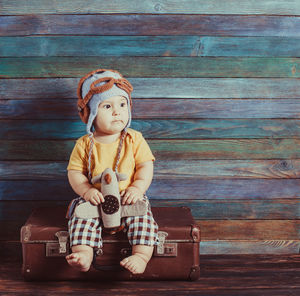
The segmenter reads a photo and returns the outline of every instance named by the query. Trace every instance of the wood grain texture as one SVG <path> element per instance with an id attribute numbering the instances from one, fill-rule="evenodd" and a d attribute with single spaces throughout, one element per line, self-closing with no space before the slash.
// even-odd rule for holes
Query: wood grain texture
<path id="1" fill-rule="evenodd" d="M 299 99 L 300 79 L 288 78 L 136 78 L 130 77 L 128 69 L 123 69 L 122 74 L 128 78 L 134 88 L 133 93 L 133 98 L 190 98 L 213 99 L 246 99 Z M 16 79 L 0 79 L 0 91 L 3 99 L 45 99 L 49 98 L 57 100 L 72 99 L 76 102 L 77 94 L 76 96 L 77 85 L 79 81 L 80 74 L 77 78 L 56 78 Z M 136 77 L 143 77 L 142 70 Z M 95 64 L 90 70 L 95 68 Z"/>
<path id="2" fill-rule="evenodd" d="M 299 254 L 300 241 L 296 240 L 266 240 L 256 241 L 246 240 L 242 241 L 232 240 L 219 240 L 215 241 L 204 241 L 200 242 L 200 253 L 204 255 L 218 255 L 225 254 L 229 255 L 234 254 L 275 254 Z M 237 272 L 241 272 L 241 268 L 237 268 Z M 275 270 L 279 271 L 279 268 Z"/>
<path id="3" fill-rule="evenodd" d="M 166 36 L 191 35 L 204 36 L 208 38 L 214 38 L 214 36 L 234 36 L 259 37 L 264 36 L 268 38 L 277 37 L 300 37 L 300 17 L 292 15 L 286 16 L 278 15 L 274 16 L 268 15 L 219 15 L 191 14 L 186 15 L 182 14 L 165 15 L 161 14 L 117 14 L 119 15 L 109 14 L 62 15 L 54 14 L 31 14 L 27 15 L 0 15 L 0 36 L 22 36 L 45 35 L 83 35 L 104 36 L 108 35 L 129 36 L 143 35 L 154 36 L 161 35 Z"/>
<path id="4" fill-rule="evenodd" d="M 221 254 L 221 249 L 223 248 L 225 254 L 230 254 L 230 245 L 231 243 L 233 253 L 238 253 L 238 248 L 240 248 L 240 254 L 247 254 L 247 248 L 250 247 L 249 253 L 254 253 L 254 249 L 257 245 L 257 254 L 265 254 L 269 251 L 269 254 L 281 254 L 293 250 L 292 253 L 296 254 L 296 249 L 300 242 L 298 234 L 299 223 L 295 220 L 275 220 L 271 221 L 255 220 L 248 221 L 244 220 L 234 220 L 230 221 L 224 220 L 216 220 L 208 221 L 197 220 L 195 223 L 201 227 L 204 227 L 201 233 L 201 242 L 207 242 L 207 254 Z M 9 241 L 10 240 L 18 240 L 20 236 L 20 227 L 25 224 L 25 222 L 28 216 L 20 220 L 0 221 L 0 230 L 1 240 Z M 218 250 L 218 241 L 221 241 L 220 245 Z M 262 229 L 265 229 L 264 234 Z"/>
<path id="5" fill-rule="evenodd" d="M 275 250 L 279 253 L 293 249 L 299 244 L 299 219 L 276 219 L 270 220 L 254 219 L 212 219 L 212 217 L 204 219 L 196 216 L 196 222 L 201 228 L 201 240 L 212 253 L 220 253 L 220 248 L 228 249 L 226 253 L 230 253 L 230 243 L 233 247 L 232 250 L 235 254 L 239 247 L 245 253 L 247 248 L 252 245 L 251 252 L 254 252 L 255 246 L 261 246 L 261 250 Z M 42 206 L 52 206 L 59 205 L 67 207 L 68 201 L 29 201 L 25 202 L 15 201 L 11 201 L 1 202 L 1 211 L 4 213 L 0 220 L 0 228 L 1 240 L 17 240 L 19 237 L 19 230 L 29 216 L 33 209 Z M 219 251 L 218 248 L 218 241 L 220 240 Z"/>
<path id="6" fill-rule="evenodd" d="M 206 57 L 243 57 L 280 57 L 299 57 L 300 45 L 300 37 L 238 37 L 190 36 L 181 36 L 79 36 L 31 37 L 0 37 L 0 57 L 34 57 L 61 56 L 142 56 L 150 56 L 187 57 L 191 56 Z"/>
<path id="7" fill-rule="evenodd" d="M 192 78 L 205 77 L 243 78 L 247 77 L 252 78 L 276 78 L 280 77 L 285 78 L 300 78 L 298 69 L 300 62 L 299 58 L 284 58 L 226 57 L 122 57 L 104 57 L 100 56 L 92 57 L 32 57 L 24 58 L 20 57 L 10 58 L 2 58 L 0 73 L 0 78 L 37 78 L 42 77 L 46 78 L 53 77 L 78 77 L 82 76 L 96 68 L 117 69 L 124 75 L 125 70 L 127 75 L 136 77 L 139 73 L 143 73 L 143 77 L 188 77 Z M 134 63 L 135 67 L 129 67 Z"/>
<path id="8" fill-rule="evenodd" d="M 1 268 L 0 273 L 4 275 L 1 281 L 1 292 L 11 291 L 17 295 L 28 295 L 43 289 L 47 295 L 80 295 L 84 294 L 88 296 L 95 295 L 99 290 L 103 290 L 102 295 L 106 296 L 111 295 L 119 296 L 124 294 L 130 296 L 137 295 L 137 290 L 142 292 L 145 296 L 152 295 L 154 291 L 158 295 L 205 295 L 210 296 L 214 295 L 227 296 L 237 295 L 246 296 L 254 296 L 261 295 L 268 296 L 294 295 L 298 295 L 300 290 L 298 282 L 299 278 L 299 269 L 297 264 L 299 260 L 296 255 L 289 256 L 290 267 L 286 267 L 282 262 L 286 263 L 287 255 L 273 256 L 276 259 L 249 255 L 235 256 L 235 260 L 230 258 L 234 256 L 216 256 L 214 261 L 208 255 L 204 255 L 199 258 L 203 263 L 203 267 L 200 280 L 194 282 L 182 281 L 153 281 L 149 282 L 143 281 L 119 282 L 101 282 L 94 281 L 52 282 L 54 283 L 36 282 L 24 282 L 19 271 L 21 267 L 17 262 L 11 263 L 6 262 Z M 224 269 L 224 262 L 228 265 Z M 253 271 L 256 267 L 257 271 Z"/>
<path id="9" fill-rule="evenodd" d="M 195 177 L 203 179 L 230 179 L 228 178 L 237 179 L 275 179 L 296 178 L 300 178 L 300 171 L 299 173 L 300 165 L 299 160 L 295 159 L 291 160 L 264 160 L 266 159 L 258 160 L 207 160 L 185 159 L 174 160 L 157 158 L 154 169 L 154 173 L 157 178 L 173 175 L 175 177 L 184 177 L 188 178 Z"/>
<path id="10" fill-rule="evenodd" d="M 274 255 L 285 254 L 299 254 L 300 240 L 275 240 L 277 239 L 269 240 L 252 240 L 248 238 L 245 240 L 229 240 L 231 239 L 202 240 L 200 243 L 200 251 L 202 255 L 227 255 L 234 254 L 238 255 L 245 254 L 270 254 Z M 14 221 L 10 221 L 3 223 L 0 222 L 1 227 L 5 229 L 0 229 L 1 238 L 5 240 L 5 241 L 0 240 L 0 244 L 6 241 L 15 240 L 19 240 L 19 231 L 18 231 L 25 222 L 25 220 L 21 222 Z M 9 250 L 3 250 L 8 254 L 9 254 Z"/>
<path id="11" fill-rule="evenodd" d="M 201 281 L 201 288 L 209 288 L 208 295 L 232 295 L 238 290 L 243 295 L 257 295 L 258 289 L 263 288 L 266 295 L 280 295 L 279 290 L 274 291 L 274 271 L 268 273 L 268 280 L 257 281 L 259 272 L 266 269 L 266 261 L 256 266 L 257 254 L 298 254 L 300 245 L 299 235 L 300 137 L 299 131 L 300 59 L 300 7 L 298 1 L 277 0 L 254 2 L 233 0 L 222 2 L 217 0 L 155 1 L 91 1 L 67 0 L 63 2 L 0 0 L 0 125 L 0 244 L 19 241 L 19 230 L 33 209 L 38 206 L 66 205 L 75 195 L 68 183 L 66 172 L 67 162 L 76 139 L 85 133 L 85 127 L 78 118 L 76 107 L 76 90 L 79 77 L 96 68 L 116 68 L 133 83 L 133 128 L 143 132 L 156 158 L 154 179 L 148 193 L 153 206 L 189 206 L 202 232 L 201 254 L 211 255 L 211 264 L 207 264 L 205 281 Z M 290 264 L 299 257 L 290 257 L 275 262 L 283 268 L 277 288 L 283 289 L 287 286 L 297 289 L 298 272 Z M 174 288 L 151 286 L 151 294 L 172 294 L 199 295 L 199 287 L 183 284 Z M 15 285 L 9 289 L 9 276 L 0 281 L 0 291 L 13 294 L 15 290 L 32 296 L 33 286 Z M 115 295 L 136 294 L 136 286 L 125 284 L 113 290 Z M 228 268 L 229 261 L 235 266 L 223 281 L 210 277 L 217 268 L 223 275 Z M 237 254 L 256 254 L 244 265 L 237 265 Z M 236 277 L 239 272 L 247 276 L 247 290 L 242 289 Z M 220 258 L 222 264 L 218 266 L 216 257 L 220 254 L 232 255 L 231 260 Z M 70 289 L 58 285 L 55 293 L 64 291 L 71 294 Z M 14 252 L 0 246 L 0 256 L 4 252 L 13 256 Z M 82 287 L 76 286 L 72 293 L 82 294 Z M 97 286 L 89 286 L 87 291 L 94 294 Z M 104 293 L 110 294 L 112 289 L 108 286 Z M 144 294 L 151 295 L 143 285 Z M 53 291 L 49 287 L 45 290 L 52 295 Z M 296 280 L 290 280 L 296 273 Z M 6 268 L 1 265 L 0 272 Z M 215 287 L 222 281 L 220 288 Z"/>
<path id="12" fill-rule="evenodd" d="M 282 0 L 278 0 L 254 2 L 246 2 L 235 0 L 226 1 L 226 3 L 215 0 L 211 1 L 201 0 L 184 0 L 186 1 L 175 0 L 171 2 L 166 0 L 150 0 L 145 2 L 141 2 L 137 0 L 129 2 L 125 0 L 115 0 L 107 2 L 103 0 L 92 2 L 83 3 L 79 0 L 67 0 L 62 3 L 58 2 L 52 3 L 45 0 L 38 1 L 32 0 L 23 5 L 18 1 L 14 0 L 1 0 L 1 14 L 6 15 L 31 14 L 94 14 L 98 13 L 102 14 L 109 13 L 146 13 L 187 14 L 255 14 L 296 15 L 300 15 L 300 9 L 297 1 L 293 0 L 289 1 L 289 5 L 286 5 L 286 1 Z"/>
<path id="13" fill-rule="evenodd" d="M 113 56 L 197 56 L 199 51 L 199 36 L 101 36 L 97 37 L 93 36 L 59 36 L 57 37 L 1 37 L 0 40 L 1 45 L 0 50 L 0 56 L 5 57 L 28 57 L 59 56 Z"/>
<path id="14" fill-rule="evenodd" d="M 232 138 L 255 139 L 272 137 L 273 139 L 284 138 L 298 138 L 300 135 L 300 123 L 298 119 L 227 119 L 172 119 L 136 119 L 136 116 L 131 123 L 131 128 L 142 132 L 143 136 L 148 139 L 217 139 Z M 0 109 L 0 117 L 7 117 L 7 113 L 11 114 L 10 118 L 19 120 L 1 120 L 0 138 L 12 140 L 29 139 L 55 139 L 59 140 L 66 139 L 76 139 L 86 134 L 86 126 L 79 119 L 69 120 L 68 117 L 73 117 L 75 113 L 74 106 L 65 114 L 65 119 L 59 120 L 42 120 L 42 115 L 39 121 L 25 118 L 26 110 L 22 110 L 17 103 L 18 108 L 12 108 L 15 112 L 1 112 L 6 108 Z M 64 115 L 59 113 L 60 107 L 55 113 L 50 112 L 49 108 L 46 110 L 39 110 L 38 116 L 44 113 L 44 118 L 51 117 L 58 117 Z M 28 109 L 28 118 L 32 118 L 37 113 L 31 114 Z M 168 118 L 169 112 L 163 118 Z M 25 108 L 26 104 L 22 105 L 22 102 L 19 103 Z M 206 104 L 200 104 L 205 108 Z M 140 113 L 141 117 L 145 114 Z M 24 116 L 25 119 L 19 119 Z"/>
<path id="15" fill-rule="evenodd" d="M 274 245 L 278 244 L 277 240 L 299 240 L 299 220 L 264 220 L 266 221 L 258 220 L 251 221 L 247 220 L 234 220 L 230 221 L 226 220 L 202 221 L 201 220 L 198 222 L 201 228 L 201 235 L 204 240 L 214 240 L 227 238 L 225 239 L 230 240 L 251 240 L 252 237 L 258 240 L 265 240 L 269 241 L 269 244 L 272 245 L 272 241 L 275 240 Z"/>
<path id="16" fill-rule="evenodd" d="M 300 179 L 245 179 L 205 180 L 194 178 L 181 178 L 171 176 L 165 179 L 159 178 L 154 179 L 147 193 L 150 199 L 163 199 L 167 200 L 171 199 L 182 200 L 197 200 L 201 199 L 210 200 L 217 200 L 230 199 L 241 200 L 264 199 L 296 199 L 300 197 L 299 193 Z M 55 180 L 26 180 L 0 181 L 0 200 L 60 200 L 65 199 L 70 200 L 74 198 L 74 193 L 68 183 L 67 176 L 65 179 Z"/>
<path id="17" fill-rule="evenodd" d="M 296 159 L 300 158 L 299 146 L 300 142 L 299 138 L 291 139 L 273 139 L 226 139 L 180 140 L 149 140 L 148 142 L 155 156 L 160 159 L 177 160 L 193 159 L 197 160 L 230 159 L 242 160 L 255 159 Z M 47 160 L 55 161 L 68 160 L 75 143 L 75 139 L 62 141 L 50 140 L 42 140 L 0 140 L 0 160 Z"/>
<path id="18" fill-rule="evenodd" d="M 100 289 L 103 296 L 137 295 L 137 290 L 145 295 L 153 295 L 153 291 L 159 295 L 184 295 L 231 296 L 235 295 L 248 296 L 253 296 L 262 295 L 267 296 L 298 295 L 300 290 L 299 285 L 299 255 L 294 254 L 292 255 L 285 254 L 275 255 L 248 255 L 200 255 L 201 269 L 201 277 L 196 281 L 153 281 L 149 282 L 145 281 L 121 281 L 117 282 L 111 281 L 89 281 L 55 282 L 24 282 L 20 272 L 21 266 L 20 257 L 15 258 L 11 261 L 4 260 L 0 270 L 1 277 L 0 286 L 0 293 L 4 294 L 10 293 L 16 295 L 31 295 L 41 290 L 48 295 L 86 295 L 91 296 L 97 294 Z M 11 243 L 10 248 L 20 250 L 20 244 Z"/>
<path id="19" fill-rule="evenodd" d="M 156 178 L 165 178 L 169 176 L 189 178 L 214 179 L 296 179 L 300 178 L 300 159 L 284 160 L 230 160 L 207 160 L 185 159 L 177 159 L 157 158 L 154 164 L 154 174 Z M 22 161 L 0 161 L 0 180 L 56 180 L 65 178 L 68 161 Z"/>
<path id="20" fill-rule="evenodd" d="M 149 119 L 148 124 L 155 119 L 186 119 L 186 125 L 176 127 L 185 128 L 189 126 L 188 120 L 194 120 L 195 124 L 201 124 L 201 121 L 195 121 L 195 119 L 209 119 L 214 118 L 215 120 L 205 121 L 211 123 L 210 127 L 195 127 L 200 131 L 202 128 L 204 132 L 209 133 L 209 131 L 214 130 L 214 126 L 224 123 L 223 129 L 226 130 L 228 126 L 225 121 L 218 121 L 215 119 L 274 119 L 278 118 L 283 119 L 300 119 L 299 111 L 300 105 L 299 100 L 291 99 L 134 99 L 132 113 L 133 119 Z M 77 101 L 73 99 L 64 100 L 63 104 L 60 100 L 45 99 L 35 100 L 6 100 L 0 101 L 0 119 L 37 119 L 36 124 L 41 120 L 57 119 L 59 120 L 76 119 L 80 121 L 77 108 Z M 276 131 L 284 129 L 282 126 L 262 126 L 261 131 L 266 133 L 265 129 L 270 129 Z M 293 130 L 300 126 L 296 124 L 285 136 L 290 136 Z M 171 121 L 165 128 L 161 127 L 162 131 L 168 129 L 168 125 L 172 125 Z M 289 125 L 298 121 L 284 121 Z M 252 121 L 252 125 L 258 124 L 262 121 Z M 255 132 L 255 128 L 248 130 L 250 134 Z M 241 120 L 241 124 L 240 128 L 245 129 Z"/>
<path id="21" fill-rule="evenodd" d="M 222 241 L 204 241 L 200 242 L 200 256 L 201 278 L 214 276 L 217 271 L 221 274 L 228 273 L 234 275 L 254 276 L 262 272 L 264 276 L 271 275 L 277 275 L 280 273 L 287 275 L 293 276 L 298 272 L 299 256 L 297 248 L 299 249 L 299 241 L 277 241 L 273 241 L 273 245 L 264 241 Z M 0 259 L 2 263 L 0 269 L 1 279 L 9 278 L 8 273 L 2 274 L 1 272 L 6 270 L 5 267 L 8 263 L 17 268 L 22 260 L 22 247 L 20 241 L 0 241 Z M 261 254 L 251 253 L 254 249 L 260 246 Z M 230 253 L 234 249 L 239 253 Z M 268 249 L 270 250 L 269 254 L 263 251 Z M 15 272 L 14 276 L 19 276 L 19 272 Z M 221 253 L 220 251 L 225 251 L 227 248 L 228 252 Z M 243 264 L 245 259 L 248 264 Z M 244 250 L 244 254 L 239 250 Z"/>
<path id="22" fill-rule="evenodd" d="M 299 246 L 299 241 L 273 241 L 273 244 L 263 241 L 232 241 L 221 240 L 217 241 L 204 241 L 200 242 L 200 257 L 201 279 L 205 276 L 209 277 L 215 275 L 215 272 L 219 272 L 220 274 L 231 273 L 236 276 L 237 274 L 242 275 L 253 276 L 262 273 L 265 275 L 277 275 L 283 273 L 292 277 L 298 272 L 299 256 L 298 252 Z M 17 267 L 22 260 L 22 247 L 20 241 L 0 241 L 0 259 L 2 263 L 0 271 L 2 280 L 10 276 L 6 273 L 2 275 L 1 272 L 6 269 L 3 267 L 8 263 Z M 255 253 L 254 250 L 259 248 L 260 254 Z M 243 260 L 246 260 L 247 264 L 243 265 Z M 16 271 L 15 276 L 20 275 Z"/>
<path id="23" fill-rule="evenodd" d="M 261 220 L 265 221 L 270 220 L 294 220 L 299 219 L 299 207 L 300 199 L 270 199 L 266 200 L 260 199 L 246 200 L 236 200 L 224 197 L 224 199 L 214 200 L 176 200 L 172 199 L 168 200 L 164 199 L 150 199 L 151 205 L 153 207 L 188 207 L 192 210 L 193 217 L 197 220 L 205 221 L 208 220 L 212 222 L 216 220 Z M 11 221 L 13 216 L 13 220 L 23 220 L 27 218 L 35 207 L 41 207 L 59 205 L 67 206 L 70 201 L 65 199 L 61 195 L 61 200 L 28 200 L 24 201 L 18 200 L 3 200 L 0 204 L 1 215 L 0 220 L 3 221 Z M 248 239 L 251 240 L 255 239 L 255 236 Z"/>
<path id="24" fill-rule="evenodd" d="M 183 159 L 187 158 L 202 159 L 275 159 L 281 158 L 284 159 L 297 158 L 298 152 L 299 139 L 255 139 L 251 140 L 243 139 L 226 139 L 222 140 L 218 139 L 212 139 L 210 140 L 170 140 L 167 142 L 156 140 L 150 140 L 149 142 L 152 149 L 157 157 L 167 157 L 171 159 Z"/>
<path id="25" fill-rule="evenodd" d="M 239 256 L 233 255 L 217 255 L 219 256 L 211 255 L 200 255 L 200 259 L 204 265 L 209 263 L 210 267 L 203 270 L 203 276 L 211 276 L 217 271 L 221 273 L 228 272 L 233 274 L 237 276 L 242 274 L 249 277 L 254 276 L 254 277 L 261 273 L 265 275 L 265 276 L 275 274 L 279 275 L 281 272 L 286 274 L 296 272 L 297 268 L 294 267 L 298 266 L 300 257 L 299 254 L 287 255 L 289 254 L 281 255 L 276 255 L 268 254 L 270 255 L 263 254 L 265 255 L 243 255 Z M 244 258 L 246 260 L 247 264 L 242 263 Z M 220 266 L 217 265 L 219 261 Z"/>

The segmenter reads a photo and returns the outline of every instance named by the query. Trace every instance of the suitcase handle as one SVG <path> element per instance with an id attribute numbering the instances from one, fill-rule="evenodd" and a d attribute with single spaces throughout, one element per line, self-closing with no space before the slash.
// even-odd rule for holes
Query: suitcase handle
<path id="1" fill-rule="evenodd" d="M 94 268 L 95 269 L 99 271 L 120 271 L 122 267 L 119 265 L 100 265 L 96 263 L 96 257 L 98 256 L 102 256 L 103 254 L 103 253 L 102 249 L 95 249 L 93 258 L 92 265 Z"/>
<path id="2" fill-rule="evenodd" d="M 122 267 L 119 265 L 100 265 L 95 263 L 97 262 L 93 262 L 92 265 L 96 270 L 101 271 L 120 271 Z"/>

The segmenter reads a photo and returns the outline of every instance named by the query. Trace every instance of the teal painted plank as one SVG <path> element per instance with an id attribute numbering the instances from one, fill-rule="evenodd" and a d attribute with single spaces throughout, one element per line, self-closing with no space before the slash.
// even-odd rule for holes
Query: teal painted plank
<path id="1" fill-rule="evenodd" d="M 139 114 L 142 114 L 147 106 L 147 112 L 146 116 L 153 118 L 167 118 L 169 112 L 173 112 L 170 118 L 238 118 L 242 119 L 249 118 L 299 118 L 300 101 L 293 99 L 279 99 L 265 100 L 261 99 L 255 100 L 234 100 L 218 99 L 214 100 L 210 99 L 205 100 L 173 99 L 163 100 L 163 102 L 150 100 L 151 99 L 143 99 L 140 104 L 134 104 L 133 116 L 139 117 Z M 300 93 L 300 86 L 299 88 L 299 95 Z"/>
<path id="2" fill-rule="evenodd" d="M 251 241 L 221 240 L 215 241 L 200 241 L 200 253 L 203 255 L 210 255 L 233 254 L 274 254 L 299 254 L 300 242 L 299 240 L 271 240 L 263 241 L 259 240 L 255 241 Z"/>
<path id="3" fill-rule="evenodd" d="M 228 199 L 274 199 L 278 198 L 283 199 L 300 198 L 299 192 L 300 180 L 296 179 L 245 179 L 205 180 L 194 178 L 182 178 L 170 176 L 169 179 L 164 179 L 155 177 L 147 193 L 150 199 L 171 199 L 182 200 L 205 199 L 209 200 L 213 199 L 217 200 Z M 70 200 L 76 196 L 69 185 L 66 176 L 65 180 L 55 180 L 21 181 L 17 180 L 9 181 L 0 181 L 0 200 Z"/>
<path id="4" fill-rule="evenodd" d="M 193 178 L 197 177 L 203 179 L 226 179 L 230 178 L 237 179 L 271 179 L 300 178 L 300 163 L 297 159 L 289 160 L 211 160 L 180 159 L 169 159 L 165 158 L 163 159 L 157 158 L 154 168 L 154 173 L 157 179 L 161 177 L 166 178 L 170 176 L 181 178 Z"/>
<path id="5" fill-rule="evenodd" d="M 190 178 L 213 179 L 273 179 L 295 179 L 300 178 L 300 159 L 286 160 L 206 160 L 184 159 L 165 159 L 157 158 L 154 165 L 154 174 L 156 179 L 169 177 L 178 178 Z M 0 161 L 0 180 L 54 180 L 65 179 L 68 161 Z"/>
<path id="6" fill-rule="evenodd" d="M 223 13 L 219 15 L 199 15 L 193 14 L 189 15 L 179 14 L 172 15 L 154 14 L 143 15 L 131 14 L 113 15 L 115 14 L 97 14 L 75 15 L 39 14 L 4 16 L 0 16 L 0 36 L 21 36 L 44 35 L 118 35 L 122 36 L 137 35 L 186 35 L 209 36 L 264 36 L 269 37 L 273 36 L 282 37 L 300 37 L 300 18 L 292 15 L 288 16 L 276 15 L 277 16 L 263 15 L 224 15 Z"/>
<path id="7" fill-rule="evenodd" d="M 198 56 L 212 56 L 216 57 L 221 56 L 233 56 L 240 57 L 238 56 L 253 57 L 298 57 L 300 49 L 300 39 L 293 37 L 290 38 L 284 37 L 224 37 L 206 36 L 200 38 L 200 45 L 199 49 Z"/>
<path id="8" fill-rule="evenodd" d="M 176 178 L 168 179 L 159 178 L 154 180 L 148 192 L 149 196 L 154 199 L 170 198 L 179 199 L 222 199 L 226 198 L 235 199 L 253 199 L 260 198 L 258 199 L 279 198 L 296 198 L 300 197 L 299 191 L 300 179 L 262 180 L 258 179 L 234 180 L 209 180 Z"/>
<path id="9" fill-rule="evenodd" d="M 149 140 L 148 142 L 156 158 L 160 159 L 177 160 L 193 159 L 198 160 L 226 160 L 235 159 L 239 160 L 272 159 L 296 159 L 300 158 L 300 139 L 228 139 L 174 140 Z M 76 139 L 72 140 L 59 141 L 53 140 L 39 140 L 35 141 L 29 140 L 0 140 L 0 160 L 47 160 L 55 161 L 68 160 Z"/>
<path id="10" fill-rule="evenodd" d="M 298 99 L 300 90 L 300 79 L 268 78 L 184 78 L 134 78 L 130 77 L 128 69 L 121 72 L 130 81 L 134 88 L 133 94 L 133 98 L 175 98 L 228 99 L 248 98 L 257 99 L 265 98 L 268 99 Z M 72 98 L 76 103 L 76 91 L 80 75 L 76 78 L 60 78 L 38 79 L 0 79 L 0 91 L 2 99 L 44 99 L 49 98 L 59 100 L 68 98 Z M 90 70 L 97 68 L 95 65 Z M 137 76 L 143 76 L 142 72 Z"/>
<path id="11" fill-rule="evenodd" d="M 68 163 L 67 161 L 62 161 L 58 162 L 58 161 L 43 162 L 33 161 L 34 162 L 26 161 L 9 161 L 7 162 L 0 162 L 0 180 L 45 180 L 56 180 L 61 179 L 65 180 L 67 174 L 67 170 L 66 170 Z"/>
<path id="12" fill-rule="evenodd" d="M 188 77 L 193 78 L 204 77 L 245 78 L 243 77 L 256 78 L 263 77 L 274 78 L 281 77 L 300 78 L 300 73 L 297 69 L 300 67 L 300 58 L 271 58 L 239 57 L 178 57 L 106 57 L 99 56 L 95 57 L 49 57 L 1 58 L 0 78 L 37 78 L 42 77 L 46 78 L 55 77 L 78 77 L 82 76 L 93 69 L 100 67 L 118 69 L 124 74 L 125 70 L 129 76 L 136 76 L 142 73 L 143 77 Z M 132 67 L 133 63 L 136 66 Z"/>
<path id="13" fill-rule="evenodd" d="M 292 37 L 223 37 L 207 36 L 203 37 L 195 36 L 101 36 L 97 37 L 93 36 L 61 36 L 57 37 L 0 37 L 0 57 L 27 57 L 66 56 L 172 56 L 207 56 L 220 57 L 224 56 L 229 57 L 233 56 L 240 57 L 299 57 L 300 47 L 300 38 Z"/>
<path id="14" fill-rule="evenodd" d="M 194 120 L 194 124 L 201 124 L 194 119 L 208 119 L 212 118 L 219 119 L 250 119 L 254 118 L 259 119 L 274 119 L 278 118 L 285 119 L 299 119 L 300 115 L 298 111 L 300 108 L 300 101 L 293 99 L 250 99 L 246 100 L 228 99 L 152 99 L 133 99 L 133 106 L 132 115 L 134 119 L 158 119 L 162 118 L 169 119 L 177 119 L 188 118 Z M 79 118 L 75 99 L 71 100 L 64 100 L 63 104 L 58 100 L 52 100 L 6 100 L 0 101 L 0 119 L 35 119 L 39 120 L 43 119 L 47 120 L 52 119 L 60 120 L 65 119 L 74 119 L 79 121 Z M 211 121 L 207 128 L 207 132 L 214 129 L 217 124 Z M 267 125 L 261 129 L 281 129 L 282 127 L 270 126 Z M 231 123 L 227 124 L 224 120 L 224 129 L 232 127 Z M 185 126 L 189 129 L 190 124 L 186 122 Z M 251 124 L 255 129 L 255 123 Z M 33 108 L 37 112 L 32 112 Z"/>
<path id="15" fill-rule="evenodd" d="M 101 36 L 97 37 L 93 36 L 61 36 L 59 37 L 4 37 L 0 38 L 0 56 L 5 57 L 30 57 L 37 56 L 41 57 L 50 56 L 139 56 L 196 56 L 199 50 L 199 36 Z"/>
<path id="16" fill-rule="evenodd" d="M 171 2 L 166 0 L 159 0 L 161 1 L 152 0 L 141 2 L 138 0 L 131 1 L 121 0 L 112 0 L 108 2 L 103 0 L 90 2 L 83 2 L 79 0 L 68 0 L 61 2 L 51 2 L 44 0 L 35 0 L 27 1 L 25 6 L 23 2 L 15 0 L 2 0 L 1 11 L 2 15 L 29 14 L 85 14 L 98 13 L 102 14 L 107 13 L 144 13 L 191 14 L 263 14 L 286 15 L 300 15 L 300 8 L 297 0 L 290 0 L 287 5 L 286 1 L 282 0 L 263 1 L 253 2 L 234 0 L 223 2 L 216 0 L 206 1 L 208 0 L 175 0 Z"/>
<path id="17" fill-rule="evenodd" d="M 146 139 L 152 138 L 159 139 L 210 139 L 239 138 L 248 139 L 272 137 L 273 138 L 285 138 L 300 137 L 300 121 L 292 119 L 220 119 L 191 119 L 187 120 L 175 119 L 138 119 L 134 118 L 130 127 L 141 132 Z M 86 126 L 79 119 L 71 120 L 67 119 L 69 114 L 65 114 L 65 120 L 19 120 L 1 120 L 0 138 L 13 140 L 22 139 L 62 139 L 79 138 L 86 133 Z M 51 114 L 40 112 L 39 116 L 46 118 L 52 116 L 57 116 L 59 112 Z M 200 104 L 205 108 L 206 104 Z M 29 119 L 33 116 L 28 114 Z M 168 118 L 169 114 L 163 117 Z M 241 108 L 244 105 L 240 104 Z"/>

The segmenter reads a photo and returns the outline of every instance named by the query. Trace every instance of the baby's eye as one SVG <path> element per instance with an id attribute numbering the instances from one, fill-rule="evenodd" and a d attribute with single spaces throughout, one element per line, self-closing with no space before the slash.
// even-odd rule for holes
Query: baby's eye
<path id="1" fill-rule="evenodd" d="M 127 103 L 126 102 L 122 102 L 120 106 L 122 107 L 126 107 L 127 105 Z"/>
<path id="2" fill-rule="evenodd" d="M 110 104 L 106 104 L 104 105 L 103 106 L 104 109 L 108 109 L 112 106 Z"/>

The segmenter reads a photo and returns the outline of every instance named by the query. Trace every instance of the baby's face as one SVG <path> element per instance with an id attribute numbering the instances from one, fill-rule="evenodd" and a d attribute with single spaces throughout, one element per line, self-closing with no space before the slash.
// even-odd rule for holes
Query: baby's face
<path id="1" fill-rule="evenodd" d="M 97 115 L 94 121 L 94 126 L 95 130 L 98 135 L 111 135 L 119 133 L 125 128 L 128 122 L 129 118 L 127 99 L 122 96 L 114 96 L 100 103 Z"/>

